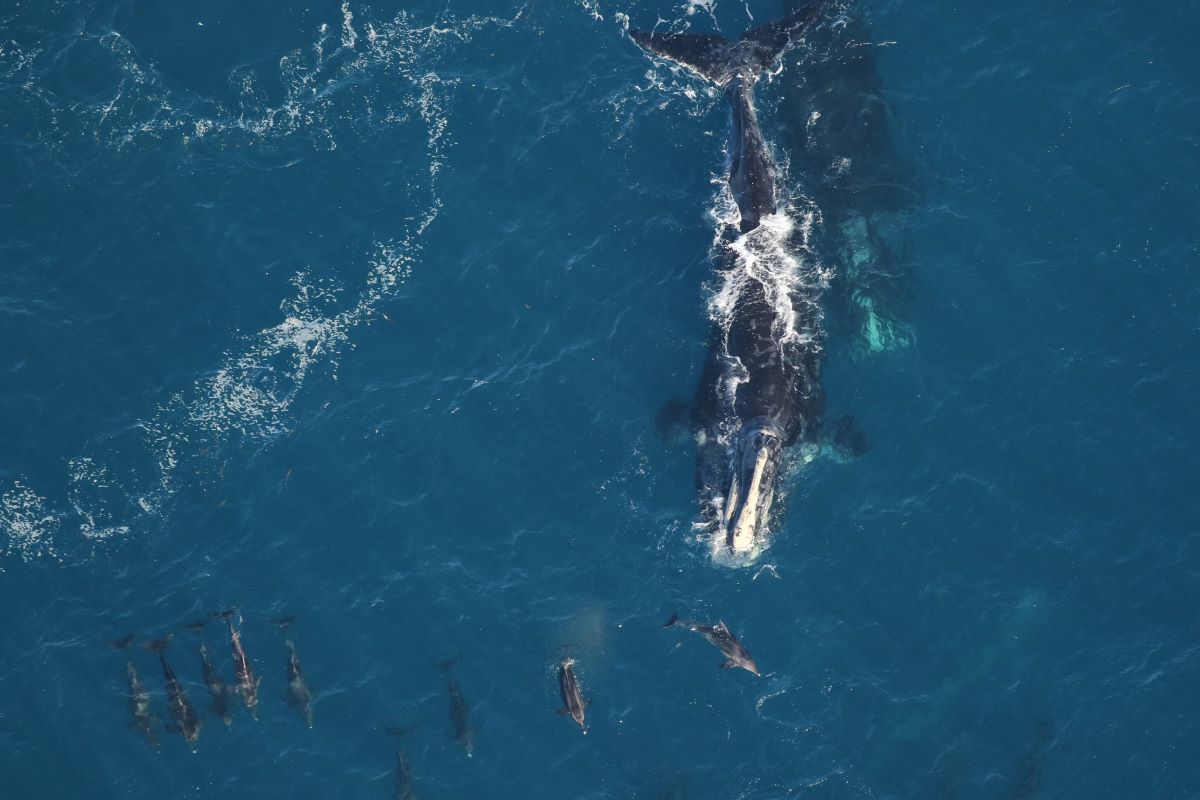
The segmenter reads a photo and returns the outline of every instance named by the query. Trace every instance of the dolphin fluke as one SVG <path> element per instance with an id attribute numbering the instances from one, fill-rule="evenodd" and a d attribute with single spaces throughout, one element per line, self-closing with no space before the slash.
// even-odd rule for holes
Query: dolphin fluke
<path id="1" fill-rule="evenodd" d="M 172 637 L 172 634 L 166 634 L 168 635 L 142 645 L 147 650 L 154 652 L 161 652 L 165 651 Z"/>
<path id="2" fill-rule="evenodd" d="M 448 672 L 452 671 L 453 667 L 461 660 L 461 655 L 453 657 L 455 658 L 441 660 L 436 660 L 432 662 L 433 666 L 444 671 Z"/>
<path id="3" fill-rule="evenodd" d="M 717 83 L 723 83 L 739 72 L 753 79 L 771 65 L 815 20 L 825 4 L 826 0 L 815 0 L 806 7 L 798 9 L 778 20 L 749 30 L 736 42 L 714 34 L 658 33 L 635 30 L 629 32 L 630 37 L 642 47 L 692 70 L 702 77 Z"/>
<path id="4" fill-rule="evenodd" d="M 417 722 L 411 725 L 400 727 L 390 725 L 382 722 L 379 727 L 381 731 L 390 735 L 400 738 L 417 729 L 418 725 Z"/>
<path id="5" fill-rule="evenodd" d="M 278 618 L 272 618 L 266 621 L 275 625 L 285 632 L 294 624 L 297 618 L 295 614 L 291 614 Z"/>

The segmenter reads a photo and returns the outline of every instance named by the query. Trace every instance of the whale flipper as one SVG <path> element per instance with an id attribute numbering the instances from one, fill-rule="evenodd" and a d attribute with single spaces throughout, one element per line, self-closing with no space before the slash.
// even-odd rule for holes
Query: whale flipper
<path id="1" fill-rule="evenodd" d="M 821 438 L 822 449 L 827 451 L 835 461 L 843 463 L 861 458 L 869 449 L 869 441 L 855 419 L 849 415 L 842 415 L 828 423 L 824 427 Z"/>
<path id="2" fill-rule="evenodd" d="M 751 76 L 756 76 L 773 63 L 818 16 L 826 0 L 815 0 L 807 6 L 791 13 L 780 19 L 749 30 L 736 43 L 716 34 L 656 33 L 630 29 L 629 35 L 640 46 L 689 69 L 712 82 L 723 83 L 739 70 L 749 71 Z"/>
<path id="3" fill-rule="evenodd" d="M 693 409 L 689 403 L 678 399 L 671 399 L 660 408 L 655 417 L 655 427 L 661 441 L 669 445 L 677 445 L 690 441 L 693 437 L 692 425 Z"/>

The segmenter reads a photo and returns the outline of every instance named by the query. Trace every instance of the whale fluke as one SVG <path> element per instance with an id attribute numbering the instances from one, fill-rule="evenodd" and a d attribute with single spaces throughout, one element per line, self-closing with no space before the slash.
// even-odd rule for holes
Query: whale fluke
<path id="1" fill-rule="evenodd" d="M 679 34 L 673 33 L 659 34 L 636 30 L 630 30 L 629 35 L 640 46 L 688 68 L 705 78 L 714 81 L 719 81 L 725 73 L 729 61 L 730 41 L 718 35 L 702 34 Z"/>
<path id="2" fill-rule="evenodd" d="M 642 47 L 690 69 L 710 81 L 722 84 L 738 72 L 746 73 L 753 79 L 773 63 L 817 17 L 827 0 L 815 0 L 807 6 L 791 13 L 780 19 L 749 30 L 736 42 L 714 34 L 658 33 L 635 30 L 629 32 L 630 37 Z"/>

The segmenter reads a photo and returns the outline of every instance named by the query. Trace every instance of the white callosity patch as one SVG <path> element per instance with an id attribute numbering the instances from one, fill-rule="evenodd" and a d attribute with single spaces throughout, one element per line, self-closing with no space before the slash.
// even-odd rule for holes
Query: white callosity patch
<path id="1" fill-rule="evenodd" d="M 450 46 L 469 42 L 474 33 L 488 27 L 511 27 L 523 16 L 523 8 L 513 19 L 441 17 L 436 25 L 419 25 L 404 11 L 389 21 L 356 23 L 349 1 L 345 1 L 336 49 L 326 55 L 330 26 L 320 26 L 316 43 L 280 59 L 279 76 L 286 90 L 284 103 L 272 107 L 259 95 L 253 73 L 236 74 L 241 106 L 206 115 L 182 110 L 153 67 L 142 63 L 133 48 L 116 32 L 100 38 L 120 67 L 121 77 L 110 98 L 100 106 L 72 109 L 89 122 L 99 141 L 118 148 L 142 137 L 180 136 L 185 143 L 197 137 L 219 137 L 229 145 L 265 144 L 306 131 L 322 147 L 335 149 L 334 123 L 355 123 L 357 113 L 365 124 L 419 125 L 426 131 L 426 162 L 413 177 L 412 194 L 426 198 L 401 235 L 375 244 L 361 288 L 346 302 L 344 290 L 301 273 L 293 278 L 294 295 L 281 301 L 279 323 L 236 339 L 215 371 L 170 397 L 154 414 L 140 421 L 141 443 L 154 473 L 135 472 L 119 482 L 99 455 L 91 454 L 70 460 L 64 512 L 19 480 L 12 483 L 0 502 L 0 554 L 16 554 L 25 559 L 61 557 L 56 538 L 74 531 L 73 541 L 99 542 L 127 533 L 140 516 L 164 514 L 187 477 L 203 472 L 216 449 L 239 441 L 268 439 L 286 432 L 290 413 L 308 378 L 318 370 L 335 378 L 339 355 L 351 345 L 351 332 L 378 316 L 378 308 L 408 279 L 421 251 L 420 238 L 441 210 L 437 179 L 445 164 L 449 132 L 449 100 L 457 81 L 440 78 L 435 69 Z M 376 95 L 390 97 L 396 106 L 379 113 Z M 355 95 L 338 100 L 340 88 L 353 84 Z M 0 50 L 0 64 L 7 67 L 12 50 Z"/>

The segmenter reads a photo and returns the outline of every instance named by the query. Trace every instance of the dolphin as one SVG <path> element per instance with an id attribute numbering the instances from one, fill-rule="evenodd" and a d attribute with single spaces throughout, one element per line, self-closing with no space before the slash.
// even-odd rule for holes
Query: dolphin
<path id="1" fill-rule="evenodd" d="M 395 778 L 395 790 L 394 794 L 395 800 L 415 800 L 415 795 L 412 787 L 411 772 L 411 764 L 403 751 L 397 751 Z"/>
<path id="2" fill-rule="evenodd" d="M 195 749 L 203 724 L 187 697 L 186 691 L 165 658 L 165 650 L 172 636 L 168 635 L 162 638 L 146 644 L 144 648 L 158 653 L 167 687 L 168 695 L 168 702 L 174 724 L 168 726 L 170 730 L 181 733 L 190 746 Z"/>
<path id="3" fill-rule="evenodd" d="M 412 785 L 411 763 L 402 749 L 397 751 L 395 775 L 395 785 L 394 796 L 395 800 L 416 800 Z M 381 730 L 400 739 L 417 728 L 416 724 L 400 728 L 384 724 L 380 726 Z"/>
<path id="4" fill-rule="evenodd" d="M 473 756 L 475 731 L 470 722 L 470 708 L 453 673 L 453 667 L 457 663 L 458 658 L 438 662 L 434 664 L 447 673 L 448 688 L 451 704 L 450 712 L 452 727 L 452 737 L 462 746 L 468 757 Z"/>
<path id="5" fill-rule="evenodd" d="M 150 744 L 156 749 L 159 745 L 158 737 L 154 727 L 157 717 L 152 712 L 150 695 L 141 680 L 133 663 L 130 659 L 127 663 L 128 699 L 132 718 L 131 726 L 140 731 Z M 134 641 L 135 635 L 131 634 L 111 643 L 114 648 L 125 650 Z"/>
<path id="6" fill-rule="evenodd" d="M 569 716 L 578 724 L 582 732 L 586 735 L 587 731 L 585 724 L 585 712 L 590 703 L 583 698 L 574 670 L 575 660 L 570 657 L 565 657 L 561 663 L 558 672 L 560 694 L 563 701 L 563 707 L 557 711 L 560 715 Z"/>
<path id="7" fill-rule="evenodd" d="M 761 676 L 753 658 L 738 638 L 731 632 L 723 621 L 719 621 L 714 627 L 687 620 L 681 620 L 677 614 L 672 614 L 671 618 L 660 627 L 664 629 L 675 627 L 682 627 L 694 632 L 698 632 L 726 656 L 726 661 L 718 666 L 724 669 L 742 668 L 757 676 Z"/>
<path id="8" fill-rule="evenodd" d="M 132 661 L 127 661 L 127 674 L 130 712 L 133 717 L 132 726 L 139 731 L 153 747 L 158 748 L 159 740 L 154 727 L 157 718 L 151 710 L 151 698 L 149 693 L 142 682 Z"/>
<path id="9" fill-rule="evenodd" d="M 210 658 L 206 645 L 201 643 L 199 650 L 202 661 L 204 680 L 212 699 L 212 712 L 220 717 L 226 726 L 231 725 L 230 691 L 228 687 L 218 674 L 215 667 Z"/>
<path id="10" fill-rule="evenodd" d="M 309 728 L 313 727 L 312 693 L 304 678 L 294 643 L 289 638 L 285 642 L 289 652 L 287 667 L 288 689 L 288 701 L 304 718 Z"/>
<path id="11" fill-rule="evenodd" d="M 236 691 L 241 695 L 246 706 L 250 711 L 253 718 L 257 719 L 258 690 L 261 678 L 255 679 L 251 665 L 244 650 L 239 633 L 232 622 L 232 618 L 237 609 L 229 609 L 213 615 L 227 622 L 232 653 L 235 669 Z"/>
<path id="12" fill-rule="evenodd" d="M 772 233 L 757 233 L 766 218 L 777 213 L 776 169 L 759 125 L 754 100 L 754 84 L 819 17 L 827 0 L 816 0 L 778 20 L 752 29 L 735 41 L 711 34 L 661 33 L 631 30 L 629 36 L 644 49 L 682 66 L 722 88 L 732 112 L 728 186 L 738 210 L 738 233 L 720 244 L 733 263 L 725 278 L 731 295 L 712 334 L 709 356 L 692 412 L 698 447 L 697 474 L 702 520 L 716 532 L 714 555 L 722 548 L 735 559 L 750 560 L 760 551 L 768 528 L 785 448 L 802 441 L 816 447 L 824 397 L 819 381 L 820 356 L 819 311 L 815 296 L 793 297 L 796 288 L 761 264 L 779 256 L 765 251 L 748 260 L 743 253 L 770 246 Z"/>

